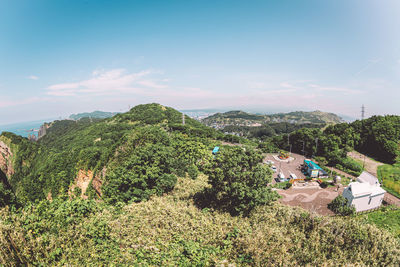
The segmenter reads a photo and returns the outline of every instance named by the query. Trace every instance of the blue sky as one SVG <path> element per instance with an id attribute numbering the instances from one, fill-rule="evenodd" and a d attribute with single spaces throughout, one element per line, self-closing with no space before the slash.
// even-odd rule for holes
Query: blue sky
<path id="1" fill-rule="evenodd" d="M 155 102 L 181 109 L 218 108 L 222 109 L 237 108 L 272 111 L 321 110 L 358 117 L 362 103 L 367 107 L 367 115 L 380 114 L 400 114 L 400 0 L 326 0 L 238 1 L 232 0 L 204 1 L 142 1 L 0 0 L 0 124 L 63 116 L 78 112 L 98 110 L 113 111 L 124 111 L 137 104 Z"/>

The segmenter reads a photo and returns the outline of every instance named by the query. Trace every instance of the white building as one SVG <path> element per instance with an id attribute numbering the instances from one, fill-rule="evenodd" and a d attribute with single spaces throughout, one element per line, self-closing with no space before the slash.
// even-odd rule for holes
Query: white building
<path id="1" fill-rule="evenodd" d="M 378 178 L 371 174 L 365 171 L 357 178 L 357 179 L 358 182 L 363 183 L 369 183 L 371 185 L 376 185 L 380 186 L 380 184 Z"/>
<path id="2" fill-rule="evenodd" d="M 343 197 L 347 198 L 349 205 L 353 205 L 357 212 L 369 210 L 377 208 L 381 205 L 386 191 L 380 187 L 378 179 L 374 176 L 368 173 L 364 172 L 357 178 L 357 182 L 350 183 L 349 186 L 344 189 L 343 193 Z"/>

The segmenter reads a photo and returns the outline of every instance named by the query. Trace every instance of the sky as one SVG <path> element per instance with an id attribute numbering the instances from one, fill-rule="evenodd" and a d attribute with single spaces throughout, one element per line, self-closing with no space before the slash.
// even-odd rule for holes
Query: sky
<path id="1" fill-rule="evenodd" d="M 400 114 L 400 0 L 283 0 L 277 1 L 197 0 L 166 1 L 146 0 L 137 1 L 99 0 L 0 0 L 0 124 L 67 116 L 74 113 L 98 110 L 122 112 L 138 104 L 156 102 L 179 109 L 249 109 L 272 112 L 303 110 L 307 111 L 320 110 L 359 118 L 362 104 L 366 105 L 366 115 L 385 114 Z"/>

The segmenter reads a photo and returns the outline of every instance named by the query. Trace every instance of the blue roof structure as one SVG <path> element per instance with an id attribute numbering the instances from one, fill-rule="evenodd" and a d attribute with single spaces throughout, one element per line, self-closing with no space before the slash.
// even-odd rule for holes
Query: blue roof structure
<path id="1" fill-rule="evenodd" d="M 214 148 L 212 152 L 213 155 L 214 153 L 214 155 L 218 153 L 219 151 L 219 147 L 217 146 L 215 147 Z"/>
<path id="2" fill-rule="evenodd" d="M 304 160 L 305 163 L 309 169 L 316 170 L 322 170 L 322 168 L 314 162 L 310 160 Z"/>
<path id="3" fill-rule="evenodd" d="M 308 169 L 312 171 L 313 170 L 318 170 L 321 176 L 322 175 L 327 175 L 329 174 L 325 171 L 318 165 L 314 162 L 310 160 L 304 160 L 304 162 Z"/>

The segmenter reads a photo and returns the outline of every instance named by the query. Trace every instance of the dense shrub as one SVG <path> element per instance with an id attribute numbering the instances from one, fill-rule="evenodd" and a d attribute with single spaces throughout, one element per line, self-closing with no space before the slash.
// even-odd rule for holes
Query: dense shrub
<path id="1" fill-rule="evenodd" d="M 328 208 L 334 212 L 340 215 L 346 216 L 350 215 L 354 215 L 356 212 L 355 208 L 354 206 L 350 206 L 349 207 L 347 198 L 346 198 L 341 195 L 337 196 L 332 202 L 328 204 Z"/>
<path id="2" fill-rule="evenodd" d="M 195 167 L 197 166 L 193 164 L 189 166 L 188 169 L 188 174 L 191 179 L 196 179 L 199 174 L 199 171 L 197 167 Z"/>

